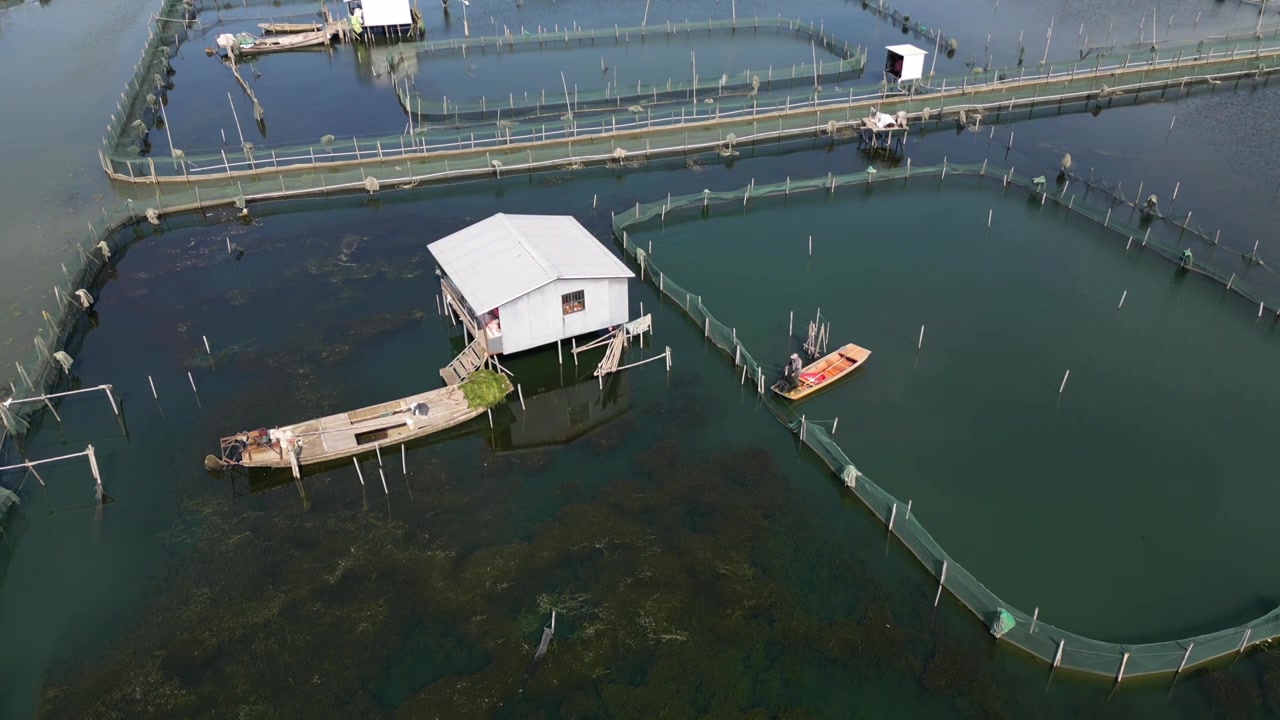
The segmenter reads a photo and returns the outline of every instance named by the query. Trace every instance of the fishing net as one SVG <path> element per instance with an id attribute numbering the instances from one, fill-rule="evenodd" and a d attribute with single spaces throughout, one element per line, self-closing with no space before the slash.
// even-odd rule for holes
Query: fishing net
<path id="1" fill-rule="evenodd" d="M 18 496 L 13 492 L 0 486 L 0 521 L 3 521 L 11 507 L 19 504 Z"/>
<path id="2" fill-rule="evenodd" d="M 936 603 L 945 588 L 1000 638 L 1055 666 L 1114 677 L 1176 672 L 1186 667 L 1245 650 L 1248 646 L 1280 635 L 1280 607 L 1253 622 L 1222 631 L 1174 641 L 1126 645 L 1092 640 L 1038 620 L 1038 608 L 1030 615 L 1001 600 L 955 560 L 933 539 L 912 509 L 859 472 L 822 423 L 798 414 L 790 405 L 774 399 L 768 389 L 770 374 L 738 340 L 736 331 L 712 315 L 699 295 L 666 275 L 629 233 L 653 225 L 716 213 L 726 204 L 735 212 L 749 211 L 751 199 L 805 192 L 835 194 L 844 188 L 912 177 L 965 178 L 1000 192 L 1019 192 L 1067 214 L 1102 227 L 1120 242 L 1154 251 L 1178 264 L 1188 243 L 1213 248 L 1218 239 L 1192 224 L 1158 214 L 1142 216 L 1139 196 L 1126 200 L 1121 188 L 1108 189 L 1102 181 L 1078 178 L 1050 191 L 1029 178 L 985 165 L 944 165 L 939 166 L 894 168 L 839 176 L 830 176 L 722 192 L 706 192 L 637 205 L 614 218 L 614 233 L 626 253 L 635 257 L 644 280 L 652 283 L 686 313 L 705 336 L 734 361 L 734 376 L 741 382 L 753 381 L 762 405 L 809 447 L 938 580 Z M 1280 298 L 1280 283 L 1275 282 L 1275 274 L 1251 253 L 1205 254 L 1215 265 L 1206 264 L 1197 254 L 1187 269 L 1218 280 L 1235 292 L 1261 304 L 1255 293 L 1266 291 L 1271 298 Z M 1230 272 L 1233 267 L 1240 271 L 1240 280 Z"/>
<path id="3" fill-rule="evenodd" d="M 747 69 L 740 73 L 652 83 L 637 82 L 634 86 L 611 86 L 594 90 L 511 92 L 505 97 L 484 97 L 451 102 L 447 97 L 423 97 L 402 78 L 395 91 L 403 109 L 418 121 L 451 121 L 458 123 L 490 119 L 511 120 L 568 113 L 576 117 L 603 112 L 625 112 L 637 115 L 661 108 L 662 103 L 715 99 L 722 102 L 736 96 L 739 102 L 753 93 L 793 89 L 812 90 L 815 86 L 859 77 L 866 66 L 867 51 L 829 34 L 818 25 L 790 19 L 754 17 L 737 20 L 712 20 L 637 27 L 505 35 L 499 37 L 442 40 L 410 46 L 400 51 L 434 55 L 464 52 L 501 54 L 536 49 L 594 47 L 597 42 L 614 46 L 643 41 L 648 38 L 742 30 L 787 32 L 812 43 L 817 51 L 837 56 L 817 63 Z"/>
<path id="4" fill-rule="evenodd" d="M 831 121 L 845 127 L 861 121 L 871 104 L 887 114 L 907 113 L 911 120 L 950 122 L 961 111 L 982 113 L 984 122 L 993 123 L 1082 108 L 1107 107 L 1126 97 L 1161 100 L 1227 82 L 1266 78 L 1280 56 L 1280 26 L 1208 38 L 1196 43 L 1111 47 L 1082 59 L 1033 67 L 989 67 L 961 76 L 927 78 L 914 88 L 884 85 L 876 71 L 859 81 L 868 53 L 802 20 L 757 18 L 533 34 L 508 32 L 495 36 L 400 44 L 397 53 L 498 52 L 533 46 L 589 47 L 593 43 L 626 43 L 627 33 L 656 34 L 721 30 L 793 32 L 808 37 L 838 58 L 812 66 L 754 69 L 732 76 L 700 79 L 698 85 L 644 85 L 568 97 L 520 92 L 458 104 L 418 97 L 405 75 L 391 78 L 410 120 L 400 134 L 262 142 L 239 148 L 187 148 L 168 157 L 152 157 L 147 141 L 163 110 L 171 57 L 179 44 L 201 36 L 190 31 L 185 2 L 167 0 L 160 15 L 179 17 L 158 20 L 138 67 L 110 121 L 99 161 L 114 179 L 152 185 L 157 211 L 215 206 L 240 197 L 254 200 L 360 189 L 373 176 L 386 188 L 428 181 L 562 168 L 614 160 L 621 149 L 630 163 L 651 157 L 714 150 L 732 133 L 740 144 L 822 135 Z M 940 40 L 943 36 L 927 28 L 921 37 Z M 903 25 L 904 19 L 888 10 L 885 18 Z M 416 117 L 445 120 L 422 124 Z"/>

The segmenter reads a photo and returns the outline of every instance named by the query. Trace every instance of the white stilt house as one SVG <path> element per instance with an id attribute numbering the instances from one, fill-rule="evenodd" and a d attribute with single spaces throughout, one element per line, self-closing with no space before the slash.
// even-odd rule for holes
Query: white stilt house
<path id="1" fill-rule="evenodd" d="M 358 36 L 366 31 L 376 36 L 396 37 L 414 35 L 418 28 L 418 19 L 415 11 L 411 6 L 409 0 L 344 0 L 348 15 L 353 19 L 352 30 L 359 28 Z"/>
<path id="2" fill-rule="evenodd" d="M 509 215 L 500 213 L 428 245 L 438 264 L 442 296 L 446 311 L 457 317 L 478 346 L 476 350 L 491 355 L 514 353 L 621 325 L 629 321 L 628 281 L 635 274 L 571 216 Z"/>
<path id="3" fill-rule="evenodd" d="M 886 81 L 900 84 L 905 82 L 918 81 L 923 77 L 924 62 L 927 51 L 909 44 L 886 46 L 887 55 L 884 72 Z"/>

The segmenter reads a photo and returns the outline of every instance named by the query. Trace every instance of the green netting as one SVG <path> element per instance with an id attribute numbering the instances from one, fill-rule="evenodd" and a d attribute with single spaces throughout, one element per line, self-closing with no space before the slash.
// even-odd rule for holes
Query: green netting
<path id="1" fill-rule="evenodd" d="M 1040 109 L 1085 109 L 1108 106 L 1124 96 L 1162 99 L 1224 82 L 1263 77 L 1280 68 L 1280 25 L 1243 42 L 1237 36 L 1212 37 L 1196 43 L 1110 55 L 1102 52 L 1085 60 L 1030 70 L 1001 68 L 899 88 L 878 83 L 836 90 L 835 86 L 801 92 L 718 93 L 713 104 L 672 102 L 635 110 L 615 96 L 612 109 L 601 116 L 507 119 L 467 124 L 454 115 L 448 127 L 408 125 L 399 135 L 317 139 L 314 143 L 282 142 L 235 150 L 186 148 L 180 157 L 152 158 L 135 152 L 139 121 L 144 131 L 156 121 L 145 96 L 167 77 L 160 73 L 179 34 L 155 33 L 129 89 L 134 99 L 113 118 L 100 162 L 112 178 L 185 189 L 193 183 L 274 182 L 283 193 L 326 182 L 325 170 L 343 171 L 356 165 L 383 165 L 370 171 L 409 182 L 496 172 L 496 168 L 536 169 L 587 161 L 642 157 L 714 147 L 731 133 L 743 143 L 824 132 L 832 122 L 848 130 L 874 107 L 888 113 L 906 112 L 911 123 L 925 123 L 964 111 L 986 113 L 988 122 L 1024 118 Z M 473 39 L 481 46 L 505 41 L 496 37 Z M 240 193 L 263 194 L 261 186 Z M 514 106 L 514 94 L 501 101 Z M 302 192 L 330 189 L 307 187 Z"/>
<path id="2" fill-rule="evenodd" d="M 3 521 L 11 506 L 19 504 L 18 496 L 13 492 L 0 486 L 0 521 Z"/>
<path id="3" fill-rule="evenodd" d="M 1037 193 L 1033 182 L 1008 170 L 970 165 L 945 164 L 926 168 L 901 168 L 749 187 L 727 192 L 704 192 L 638 205 L 614 217 L 614 232 L 625 252 L 635 257 L 643 277 L 687 312 L 706 337 L 733 359 L 735 376 L 742 384 L 753 380 L 762 404 L 807 445 L 938 580 L 937 597 L 928 598 L 936 604 L 945 588 L 1000 638 L 1055 666 L 1114 677 L 1172 672 L 1232 653 L 1280 635 L 1280 608 L 1250 623 L 1214 633 L 1174 641 L 1126 645 L 1092 640 L 1038 620 L 1038 608 L 1030 615 L 1005 603 L 946 553 L 921 524 L 915 511 L 860 473 L 832 437 L 824 423 L 796 413 L 790 405 L 774 399 L 767 387 L 773 380 L 736 337 L 736 332 L 713 316 L 696 293 L 672 280 L 632 238 L 627 230 L 690 216 L 714 213 L 727 203 L 737 212 L 756 202 L 800 192 L 836 193 L 847 186 L 927 178 L 946 183 L 948 177 L 975 179 L 996 191 L 1019 192 L 1077 218 L 1102 226 L 1130 247 L 1147 247 L 1179 263 L 1187 241 L 1209 246 L 1217 241 L 1201 230 L 1157 214 L 1136 223 L 1122 217 L 1140 214 L 1136 201 L 1126 201 L 1120 188 L 1106 189 L 1103 183 L 1074 177 L 1060 189 Z M 1223 276 L 1226 268 L 1206 265 L 1197 259 L 1189 269 L 1215 278 L 1243 296 L 1259 301 L 1239 283 Z M 1276 274 L 1249 254 L 1256 279 L 1273 280 Z M 1072 184 L 1085 187 L 1084 193 L 1069 193 Z M 1222 256 L 1239 258 L 1241 254 L 1229 251 Z"/>
<path id="4" fill-rule="evenodd" d="M 399 52 L 427 53 L 452 52 L 468 47 L 484 52 L 512 52 L 524 47 L 576 47 L 599 42 L 620 45 L 629 43 L 633 37 L 642 42 L 646 37 L 679 34 L 770 30 L 792 33 L 813 41 L 823 52 L 838 55 L 838 60 L 775 68 L 771 65 L 722 78 L 718 76 L 686 81 L 674 81 L 601 90 L 564 92 L 509 93 L 507 97 L 487 97 L 450 102 L 448 98 L 428 99 L 411 89 L 406 78 L 397 83 L 397 96 L 402 108 L 417 121 L 451 121 L 460 125 L 465 121 L 505 118 L 509 120 L 552 114 L 559 116 L 569 109 L 575 116 L 623 109 L 642 103 L 647 105 L 736 95 L 799 88 L 812 88 L 818 84 L 833 83 L 860 75 L 865 66 L 867 51 L 826 33 L 820 26 L 789 19 L 759 17 L 740 20 L 711 20 L 701 22 L 530 35 L 509 34 L 499 37 L 438 41 L 409 46 Z M 394 60 L 389 64 L 394 70 L 403 60 Z"/>

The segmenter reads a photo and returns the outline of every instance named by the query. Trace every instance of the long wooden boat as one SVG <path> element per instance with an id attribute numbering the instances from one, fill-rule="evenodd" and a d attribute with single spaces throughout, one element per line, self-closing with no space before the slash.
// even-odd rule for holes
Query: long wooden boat
<path id="1" fill-rule="evenodd" d="M 300 475 L 299 467 L 343 458 L 387 446 L 395 445 L 456 426 L 485 413 L 485 408 L 470 408 L 460 385 L 454 385 L 351 411 L 270 429 L 264 428 L 242 432 L 220 439 L 220 456 L 207 455 L 205 467 L 214 471 L 229 467 L 264 468 L 291 468 L 296 478 Z M 511 382 L 502 376 L 505 394 L 512 391 Z"/>
<path id="2" fill-rule="evenodd" d="M 264 33 L 285 34 L 320 31 L 323 26 L 319 23 L 283 23 L 269 22 L 267 23 L 259 23 L 258 26 Z"/>
<path id="3" fill-rule="evenodd" d="M 329 42 L 333 34 L 328 28 L 314 31 L 286 34 L 270 37 L 252 38 L 251 42 L 241 41 L 236 48 L 236 52 L 242 55 L 253 55 L 292 50 L 323 45 Z"/>
<path id="4" fill-rule="evenodd" d="M 854 344 L 847 344 L 799 370 L 799 383 L 791 390 L 785 379 L 774 384 L 771 389 L 778 394 L 790 400 L 798 400 L 812 393 L 825 388 L 850 375 L 864 364 L 871 354 L 869 350 Z"/>

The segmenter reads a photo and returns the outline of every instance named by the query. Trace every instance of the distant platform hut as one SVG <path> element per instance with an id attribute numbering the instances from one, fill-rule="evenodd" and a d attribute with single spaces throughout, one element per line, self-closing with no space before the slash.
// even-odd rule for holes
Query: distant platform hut
<path id="1" fill-rule="evenodd" d="M 886 61 L 884 71 L 886 83 L 892 82 L 900 86 L 906 83 L 913 83 L 922 79 L 924 72 L 924 60 L 929 52 L 909 44 L 898 45 L 886 46 Z"/>
<path id="2" fill-rule="evenodd" d="M 438 263 L 443 303 L 490 356 L 515 353 L 621 325 L 629 321 L 628 281 L 635 274 L 571 216 L 511 215 L 500 213 L 428 245 Z"/>
<path id="3" fill-rule="evenodd" d="M 409 0 L 343 0 L 347 10 L 351 36 L 355 38 L 378 37 L 397 38 L 417 36 L 421 30 L 422 24 L 416 10 L 411 7 Z"/>

